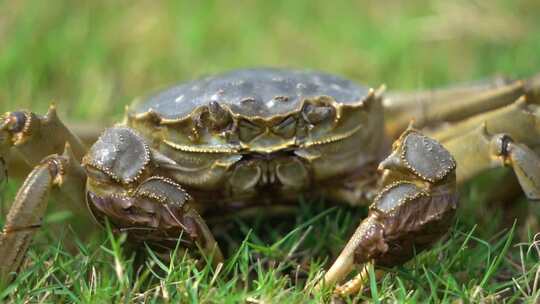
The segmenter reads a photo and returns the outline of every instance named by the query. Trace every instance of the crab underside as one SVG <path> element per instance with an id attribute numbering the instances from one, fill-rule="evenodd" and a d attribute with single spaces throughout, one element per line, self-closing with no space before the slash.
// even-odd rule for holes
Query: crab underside
<path id="1" fill-rule="evenodd" d="M 0 280 L 7 281 L 18 271 L 35 231 L 41 224 L 51 190 L 56 189 L 65 200 L 77 204 L 86 203 L 95 219 L 102 224 L 107 219 L 116 231 L 126 233 L 133 242 L 145 242 L 164 254 L 178 246 L 210 256 L 215 264 L 224 258 L 204 218 L 231 212 L 264 212 L 277 206 L 294 204 L 300 194 L 355 206 L 369 205 L 369 214 L 360 224 L 319 285 L 341 283 L 353 270 L 355 264 L 361 266 L 358 275 L 334 290 L 343 295 L 356 292 L 362 288 L 368 265 L 391 267 L 405 262 L 443 236 L 451 224 L 458 204 L 456 188 L 485 170 L 505 166 L 511 167 L 525 195 L 532 201 L 540 200 L 540 76 L 524 81 L 496 80 L 429 91 L 384 93 L 382 88 L 372 90 L 326 73 L 272 69 L 252 69 L 235 71 L 186 83 L 160 92 L 143 100 L 127 111 L 125 120 L 99 135 L 84 133 L 84 142 L 61 122 L 53 106 L 44 117 L 27 111 L 7 112 L 0 123 L 0 188 L 7 178 L 6 168 L 17 168 L 15 153 L 33 168 L 15 197 L 0 239 Z"/>

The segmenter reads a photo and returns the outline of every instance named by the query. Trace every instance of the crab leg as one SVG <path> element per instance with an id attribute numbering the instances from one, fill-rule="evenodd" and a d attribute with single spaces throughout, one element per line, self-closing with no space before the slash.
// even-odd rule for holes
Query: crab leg
<path id="1" fill-rule="evenodd" d="M 58 117 L 55 106 L 51 104 L 46 115 L 40 115 L 26 111 L 21 111 L 7 112 L 0 116 L 0 168 L 3 174 L 0 174 L 0 192 L 1 190 L 2 180 L 7 180 L 8 175 L 24 178 L 32 168 L 41 163 L 45 156 L 50 155 L 63 153 L 65 144 L 68 143 L 72 152 L 73 156 L 76 161 L 80 162 L 87 149 L 81 141 Z M 69 208 L 76 213 L 81 209 L 79 208 Z"/>
<path id="2" fill-rule="evenodd" d="M 486 169 L 497 167 L 502 165 L 511 166 L 510 161 L 503 162 L 503 158 L 494 156 L 487 148 L 488 137 L 498 134 L 508 134 L 514 143 L 524 143 L 537 152 L 540 147 L 540 132 L 538 127 L 540 95 L 540 74 L 523 81 L 494 80 L 481 85 L 462 86 L 455 88 L 405 93 L 391 93 L 385 101 L 390 120 L 389 132 L 399 131 L 409 118 L 416 118 L 415 126 L 422 125 L 429 126 L 425 133 L 443 143 L 457 159 L 458 165 L 457 181 L 459 185 L 467 181 Z M 504 178 L 501 187 L 505 188 L 504 194 L 509 197 L 513 193 L 520 193 L 519 184 L 512 179 Z M 460 106 L 464 120 L 454 121 L 447 110 L 454 108 L 459 115 Z M 439 114 L 433 109 L 442 109 Z M 521 93 L 520 97 L 515 97 L 515 93 Z M 520 183 L 525 181 L 520 177 Z M 475 134 L 473 130 L 479 128 Z"/>
<path id="3" fill-rule="evenodd" d="M 67 141 L 70 145 L 76 159 L 80 161 L 86 152 L 86 148 L 79 138 L 72 133 L 57 116 L 56 110 L 55 106 L 51 105 L 46 115 L 42 116 L 26 111 L 6 112 L 0 124 L 0 153 L 5 152 L 11 147 L 15 147 L 17 151 L 28 165 L 33 166 L 37 165 L 45 156 L 62 152 Z"/>
<path id="4" fill-rule="evenodd" d="M 6 112 L 0 121 L 0 171 L 0 188 L 7 179 L 7 168 L 13 169 L 11 160 L 21 160 L 16 168 L 28 166 L 34 167 L 19 190 L 10 210 L 7 216 L 7 220 L 0 238 L 0 255 L 3 259 L 0 263 L 0 280 L 4 281 L 9 280 L 9 273 L 16 271 L 20 266 L 32 237 L 35 231 L 39 226 L 45 211 L 50 190 L 62 186 L 59 193 L 65 199 L 61 201 L 76 202 L 70 206 L 78 206 L 83 200 L 85 176 L 79 163 L 86 150 L 84 145 L 58 118 L 55 107 L 51 106 L 47 114 L 43 116 L 25 111 Z M 6 162 L 3 157 L 15 156 Z M 63 151 L 64 155 L 57 155 Z"/>
<path id="5" fill-rule="evenodd" d="M 442 122 L 452 123 L 460 121 L 481 113 L 503 107 L 515 101 L 521 96 L 526 95 L 530 98 L 537 99 L 540 95 L 540 74 L 525 81 L 511 81 L 500 79 L 495 79 L 486 83 L 445 89 L 438 89 L 426 91 L 388 93 L 383 102 L 388 123 L 387 130 L 390 135 L 394 137 L 404 130 L 411 119 L 415 119 L 415 126 L 420 128 L 436 126 Z"/>
<path id="6" fill-rule="evenodd" d="M 46 115 L 38 115 L 34 113 L 26 111 L 22 111 L 6 112 L 0 119 L 0 158 L 4 159 L 11 175 L 24 177 L 29 171 L 28 169 L 33 167 L 39 163 L 45 156 L 57 153 L 62 153 L 65 143 L 69 143 L 77 160 L 80 161 L 86 151 L 86 147 L 76 135 L 67 128 L 57 115 L 55 106 L 51 105 Z"/>
<path id="7" fill-rule="evenodd" d="M 457 183 L 463 183 L 485 170 L 497 167 L 507 166 L 512 167 L 523 190 L 529 199 L 534 200 L 540 199 L 540 158 L 535 150 L 540 148 L 540 107 L 524 96 L 511 105 L 480 115 L 442 130 L 433 132 L 431 136 L 440 140 L 443 144 L 455 157 L 459 165 L 457 175 Z"/>
<path id="8" fill-rule="evenodd" d="M 60 188 L 63 197 L 80 204 L 84 199 L 84 187 L 86 176 L 75 157 L 68 143 L 62 156 L 55 154 L 45 158 L 32 170 L 19 190 L 8 214 L 7 219 L 0 237 L 0 255 L 2 259 L 0 263 L 0 283 L 7 283 L 13 278 L 11 274 L 19 269 L 35 232 L 41 225 L 48 204 L 49 194 L 53 188 Z"/>

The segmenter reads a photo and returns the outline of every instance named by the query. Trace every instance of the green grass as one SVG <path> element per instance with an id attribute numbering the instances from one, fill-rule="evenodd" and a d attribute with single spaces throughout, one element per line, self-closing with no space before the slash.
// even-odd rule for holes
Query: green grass
<path id="1" fill-rule="evenodd" d="M 175 253 L 173 262 L 163 262 L 147 249 L 140 249 L 147 254 L 142 255 L 123 246 L 126 238 L 107 232 L 98 233 L 89 243 L 79 240 L 79 235 L 66 229 L 61 235 L 43 232 L 30 251 L 24 270 L 13 284 L 0 293 L 0 297 L 16 302 L 80 302 L 85 303 L 145 301 L 152 303 L 170 302 L 233 303 L 248 301 L 266 303 L 290 303 L 319 302 L 330 297 L 330 289 L 308 296 L 304 290 L 306 283 L 319 276 L 323 269 L 322 264 L 344 244 L 347 233 L 360 215 L 345 209 L 303 205 L 302 211 L 288 223 L 272 225 L 273 229 L 255 224 L 259 219 L 245 223 L 236 220 L 229 228 L 236 243 L 229 251 L 226 263 L 216 269 L 206 266 L 197 268 L 195 261 L 185 254 Z M 379 283 L 372 282 L 372 292 L 357 296 L 354 300 L 378 299 L 382 301 L 415 302 L 451 302 L 458 298 L 473 302 L 486 301 L 516 303 L 527 301 L 533 304 L 540 295 L 539 289 L 533 289 L 540 264 L 538 260 L 540 248 L 530 240 L 523 243 L 512 242 L 515 237 L 515 230 L 504 230 L 487 240 L 478 237 L 477 229 L 458 221 L 445 241 L 416 257 L 406 265 L 390 270 Z M 64 242 L 75 242 L 76 246 L 72 250 L 65 249 Z M 285 236 L 285 227 L 296 227 Z"/>
<path id="2" fill-rule="evenodd" d="M 134 98 L 171 83 L 203 75 L 245 66 L 277 66 L 320 69 L 375 86 L 385 82 L 389 88 L 422 88 L 484 78 L 497 74 L 521 77 L 540 71 L 540 2 L 535 0 L 507 1 L 414 1 L 371 4 L 346 1 L 201 1 L 196 4 L 186 1 L 141 2 L 119 1 L 0 1 L 0 111 L 25 108 L 44 113 L 49 103 L 56 102 L 62 116 L 71 121 L 92 121 L 105 126 L 122 117 L 123 108 Z M 258 218 L 247 221 L 232 219 L 224 225 L 220 241 L 226 245 L 228 259 L 222 268 L 197 267 L 193 259 L 179 253 L 173 263 L 164 263 L 150 254 L 141 255 L 125 246 L 122 236 L 114 236 L 67 212 L 52 209 L 46 220 L 48 224 L 36 237 L 23 271 L 15 282 L 0 292 L 0 298 L 7 302 L 202 302 L 302 303 L 329 300 L 329 290 L 309 296 L 304 290 L 305 283 L 318 276 L 340 249 L 365 212 L 313 202 L 304 202 L 297 215 L 281 219 Z M 533 239 L 538 226 L 528 224 L 523 200 L 501 204 L 488 199 L 490 180 L 497 179 L 490 175 L 462 191 L 461 209 L 447 239 L 403 266 L 391 270 L 367 293 L 346 301 L 375 300 L 397 302 L 481 302 L 536 303 L 539 298 L 540 244 Z M 5 196 L 12 198 L 19 181 L 12 181 Z"/>

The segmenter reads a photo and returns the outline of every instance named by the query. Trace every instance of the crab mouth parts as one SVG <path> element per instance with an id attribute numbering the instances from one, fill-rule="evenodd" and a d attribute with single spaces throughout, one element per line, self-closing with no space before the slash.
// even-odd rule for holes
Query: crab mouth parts
<path id="1" fill-rule="evenodd" d="M 235 164 L 231 176 L 229 180 L 233 188 L 241 192 L 247 192 L 252 191 L 257 187 L 283 187 L 299 189 L 304 188 L 310 182 L 308 164 L 301 158 L 295 154 L 295 150 L 289 150 L 287 151 L 281 151 L 277 153 L 266 154 L 254 153 L 243 155 L 240 161 Z"/>
<path id="2" fill-rule="evenodd" d="M 297 157 L 295 153 L 296 153 L 296 149 L 295 149 L 289 148 L 291 149 L 283 149 L 273 152 L 268 153 L 256 152 L 248 152 L 241 154 L 242 159 L 240 160 L 245 161 L 256 160 L 267 161 L 271 161 L 275 159 L 282 158 Z"/>

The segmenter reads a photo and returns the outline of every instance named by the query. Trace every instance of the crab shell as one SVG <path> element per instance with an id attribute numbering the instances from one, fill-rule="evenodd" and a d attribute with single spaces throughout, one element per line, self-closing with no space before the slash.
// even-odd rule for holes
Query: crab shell
<path id="1" fill-rule="evenodd" d="M 146 139 L 150 146 L 176 163 L 172 176 L 178 183 L 195 191 L 217 191 L 222 193 L 221 198 L 232 200 L 248 197 L 261 196 L 261 187 L 277 188 L 282 197 L 298 195 L 298 191 L 331 180 L 336 181 L 358 173 L 359 169 L 379 160 L 379 152 L 383 135 L 383 114 L 380 94 L 347 80 L 331 75 L 317 72 L 273 69 L 249 69 L 235 71 L 190 82 L 164 90 L 138 103 L 128 113 L 124 124 L 135 130 Z"/>

